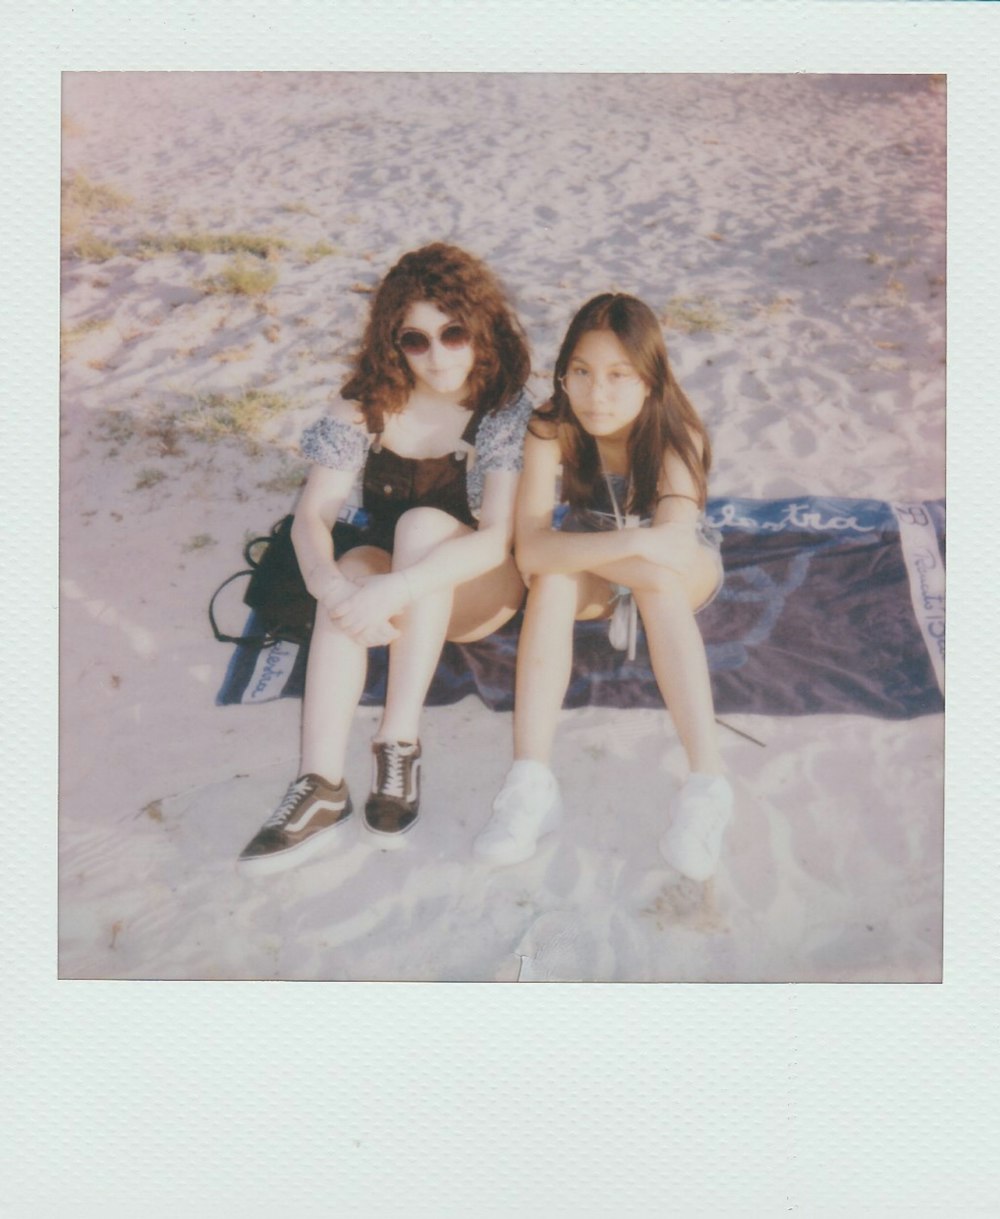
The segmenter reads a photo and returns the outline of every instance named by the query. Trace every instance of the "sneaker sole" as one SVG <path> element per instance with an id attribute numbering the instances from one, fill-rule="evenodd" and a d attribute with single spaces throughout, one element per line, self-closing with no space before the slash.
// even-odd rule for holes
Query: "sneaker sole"
<path id="1" fill-rule="evenodd" d="M 279 853 L 252 857 L 246 859 L 238 858 L 236 862 L 236 870 L 239 875 L 246 877 L 254 877 L 279 873 L 296 866 L 322 853 L 332 844 L 336 837 L 335 832 L 354 816 L 352 811 L 335 824 L 303 841 L 295 846 Z"/>
<path id="2" fill-rule="evenodd" d="M 362 820 L 365 836 L 374 844 L 385 850 L 397 850 L 407 846 L 405 838 L 417 823 L 420 817 L 416 818 L 407 826 L 399 831 L 388 832 L 374 829 L 363 816 Z"/>
<path id="3" fill-rule="evenodd" d="M 696 883 L 705 883 L 716 874 L 721 858 L 722 843 L 731 818 L 731 812 L 726 817 L 718 831 L 719 839 L 719 846 L 714 852 L 714 859 L 708 868 L 693 866 L 685 856 L 683 848 L 679 849 L 671 839 L 670 831 L 661 837 L 658 845 L 660 854 L 666 863 L 682 876 Z"/>

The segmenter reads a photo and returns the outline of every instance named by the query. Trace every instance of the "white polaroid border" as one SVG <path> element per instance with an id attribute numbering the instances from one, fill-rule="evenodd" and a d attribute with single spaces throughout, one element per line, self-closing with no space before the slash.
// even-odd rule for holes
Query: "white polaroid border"
<path id="1" fill-rule="evenodd" d="M 3 402 L 0 406 L 8 680 L 2 720 L 5 838 L 2 885 L 5 1090 L 2 1208 L 18 1215 L 527 1214 L 985 1214 L 1000 1194 L 995 1143 L 997 1112 L 996 860 L 1000 855 L 995 778 L 997 661 L 988 495 L 997 481 L 996 356 L 998 89 L 992 47 L 1000 41 L 1000 9 L 990 4 L 867 0 L 510 0 L 226 2 L 175 4 L 83 0 L 7 10 L 0 73 L 4 120 Z M 942 985 L 552 986 L 58 982 L 56 978 L 56 849 L 59 86 L 64 70 L 333 70 L 947 72 L 949 123 L 949 620 L 944 981 Z"/>

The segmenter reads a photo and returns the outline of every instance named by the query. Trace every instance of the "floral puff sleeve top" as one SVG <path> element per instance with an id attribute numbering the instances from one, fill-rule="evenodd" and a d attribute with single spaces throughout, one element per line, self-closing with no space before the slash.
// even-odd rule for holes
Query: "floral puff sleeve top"
<path id="1" fill-rule="evenodd" d="M 477 518 L 481 507 L 485 475 L 493 471 L 521 471 L 524 437 L 533 407 L 532 400 L 523 389 L 504 409 L 483 415 L 478 426 L 474 442 L 475 460 L 466 470 L 466 486 L 470 510 Z M 361 424 L 350 423 L 328 415 L 321 418 L 303 432 L 300 445 L 302 454 L 307 460 L 334 470 L 361 473 L 373 439 Z"/>

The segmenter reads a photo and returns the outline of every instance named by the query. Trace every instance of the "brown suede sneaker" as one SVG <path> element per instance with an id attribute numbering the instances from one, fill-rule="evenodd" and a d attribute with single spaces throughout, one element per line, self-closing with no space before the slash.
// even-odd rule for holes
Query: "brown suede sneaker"
<path id="1" fill-rule="evenodd" d="M 379 839 L 381 845 L 389 848 L 399 844 L 401 835 L 411 828 L 418 816 L 420 763 L 421 750 L 419 742 L 373 742 L 373 773 L 372 790 L 365 805 L 365 823 L 368 830 Z"/>
<path id="2" fill-rule="evenodd" d="M 352 804 L 345 780 L 335 787 L 318 775 L 306 774 L 292 782 L 279 806 L 241 853 L 237 861 L 237 869 L 242 875 L 254 876 L 278 872 L 310 858 L 330 843 L 332 836 L 328 833 L 348 819 L 352 812 Z"/>

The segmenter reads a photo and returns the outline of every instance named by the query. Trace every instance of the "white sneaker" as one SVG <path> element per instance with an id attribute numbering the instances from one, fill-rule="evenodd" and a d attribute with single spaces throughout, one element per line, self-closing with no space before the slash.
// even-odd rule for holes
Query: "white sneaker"
<path id="1" fill-rule="evenodd" d="M 660 841 L 659 848 L 664 859 L 682 875 L 699 882 L 709 879 L 715 872 L 719 859 L 723 835 L 732 814 L 734 791 L 723 776 L 692 773 L 671 804 L 672 824 Z"/>
<path id="2" fill-rule="evenodd" d="M 562 817 L 562 803 L 557 781 L 548 767 L 536 761 L 523 760 L 515 762 L 508 773 L 503 787 L 493 802 L 493 814 L 487 826 L 474 841 L 473 853 L 481 861 L 497 865 L 509 865 L 529 859 L 536 851 L 538 839 L 557 828 Z"/>

